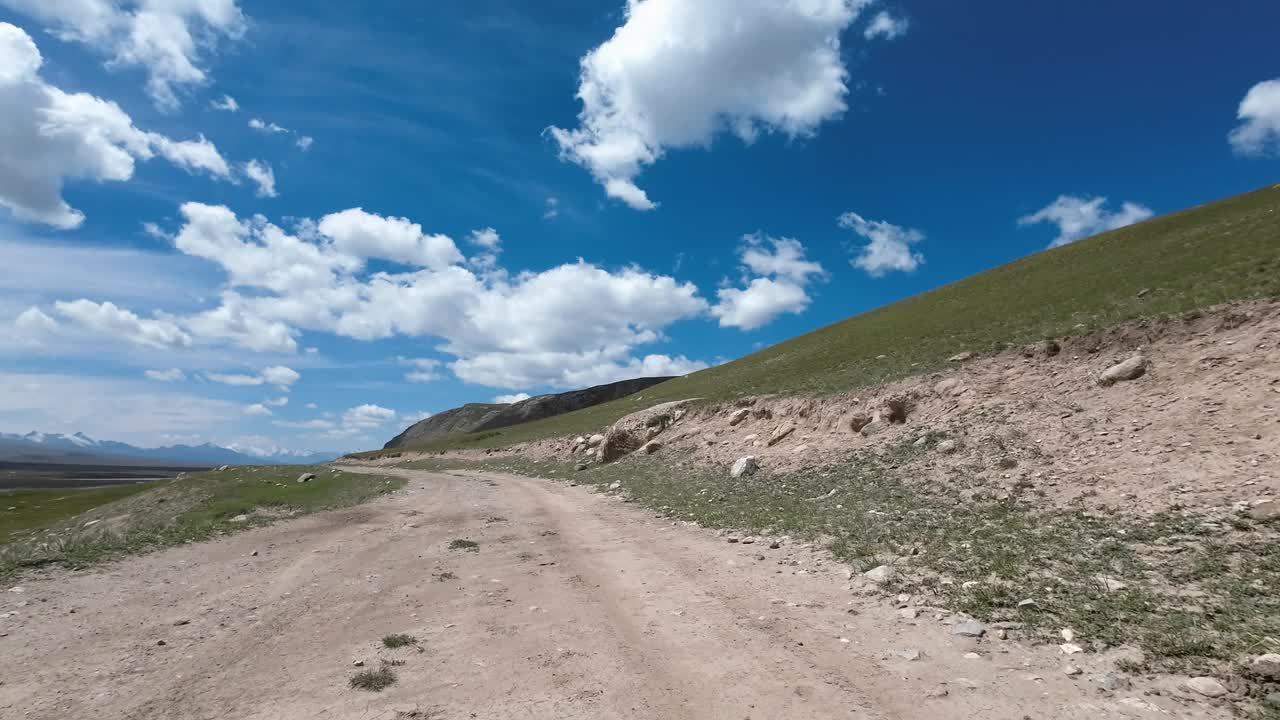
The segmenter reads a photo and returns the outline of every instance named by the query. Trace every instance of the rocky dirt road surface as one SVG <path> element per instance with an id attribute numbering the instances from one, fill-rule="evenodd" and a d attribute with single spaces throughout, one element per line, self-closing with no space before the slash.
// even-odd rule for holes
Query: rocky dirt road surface
<path id="1" fill-rule="evenodd" d="M 364 507 L 290 520 L 207 543 L 168 550 L 83 572 L 29 576 L 0 597 L 0 717 L 8 718 L 393 720 L 397 718 L 686 718 L 775 720 L 785 718 L 1112 718 L 1229 717 L 1226 708 L 1179 698 L 1173 685 L 1137 684 L 1108 675 L 1111 660 L 1095 655 L 1063 657 L 1057 647 L 955 636 L 941 611 L 919 607 L 917 619 L 905 618 L 896 601 L 868 592 L 840 566 L 801 546 L 729 543 L 712 532 L 676 523 L 583 487 L 511 476 L 366 468 L 409 478 L 406 490 Z M 397 683 L 378 693 L 349 688 L 356 660 L 374 669 L 393 660 Z M 419 645 L 386 650 L 380 639 L 391 632 L 413 635 Z M 448 547 L 459 538 L 479 543 L 475 551 Z"/>

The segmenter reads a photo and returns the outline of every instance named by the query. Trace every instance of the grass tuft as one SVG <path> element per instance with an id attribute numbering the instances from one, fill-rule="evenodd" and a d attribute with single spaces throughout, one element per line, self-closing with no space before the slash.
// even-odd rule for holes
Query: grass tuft
<path id="1" fill-rule="evenodd" d="M 417 639 L 413 636 L 406 634 L 389 634 L 382 638 L 383 645 L 387 648 L 398 648 L 417 644 Z"/>
<path id="2" fill-rule="evenodd" d="M 354 689 L 376 692 L 380 691 L 394 684 L 397 680 L 396 674 L 385 665 L 375 670 L 365 670 L 358 672 L 349 679 L 349 686 Z"/>
<path id="3" fill-rule="evenodd" d="M 461 550 L 471 552 L 478 552 L 480 543 L 465 539 L 454 539 L 449 543 L 448 548 L 452 550 Z"/>

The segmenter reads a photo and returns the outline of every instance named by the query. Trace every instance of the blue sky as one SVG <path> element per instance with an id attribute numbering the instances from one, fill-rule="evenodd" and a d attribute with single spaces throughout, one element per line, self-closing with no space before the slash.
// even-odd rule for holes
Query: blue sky
<path id="1" fill-rule="evenodd" d="M 378 445 L 414 418 L 467 402 L 704 367 L 1062 242 L 1275 182 L 1280 168 L 1280 7 L 1265 2 L 989 3 L 738 0 L 557 1 L 381 4 L 144 0 L 90 0 L 64 9 L 36 0 L 0 1 L 0 326 L 15 340 L 0 349 L 0 431 L 77 432 L 147 445 L 210 441 L 247 448 L 354 449 Z"/>

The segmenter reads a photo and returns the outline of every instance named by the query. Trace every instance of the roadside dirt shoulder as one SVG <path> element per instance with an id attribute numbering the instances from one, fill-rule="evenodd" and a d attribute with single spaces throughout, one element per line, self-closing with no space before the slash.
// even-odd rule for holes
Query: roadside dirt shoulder
<path id="1" fill-rule="evenodd" d="M 28 579 L 0 599 L 14 614 L 0 621 L 0 716 L 36 718 L 411 718 L 970 718 L 1228 717 L 1226 707 L 1179 701 L 1172 686 L 1131 686 L 1110 676 L 1111 656 L 1063 657 L 1057 647 L 958 637 L 944 612 L 922 607 L 909 619 L 896 599 L 883 599 L 815 551 L 801 546 L 733 543 L 579 487 L 513 476 L 365 468 L 408 478 L 406 491 L 360 508 L 300 518 L 207 543 L 168 550 L 82 573 L 58 572 Z M 386 659 L 399 680 L 380 694 L 348 688 L 356 660 L 373 669 Z M 388 651 L 379 640 L 390 632 L 413 635 L 417 645 Z M 474 551 L 449 546 L 459 539 L 478 543 Z"/>

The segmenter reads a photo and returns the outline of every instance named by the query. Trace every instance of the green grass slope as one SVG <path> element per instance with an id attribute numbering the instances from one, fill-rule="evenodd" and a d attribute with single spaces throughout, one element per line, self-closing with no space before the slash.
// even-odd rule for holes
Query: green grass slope
<path id="1" fill-rule="evenodd" d="M 474 435 L 457 435 L 404 448 L 430 450 L 457 447 L 497 447 L 517 442 L 602 428 L 626 413 L 662 402 L 693 397 L 716 399 L 763 393 L 822 394 L 839 392 L 936 368 L 957 352 L 990 350 L 999 343 L 1015 344 L 1081 333 L 1139 318 L 1173 314 L 1224 302 L 1280 295 L 1280 185 L 1275 185 L 1038 253 L 932 291 L 859 315 L 722 365 L 663 383 L 628 398 L 548 419 Z"/>
<path id="2" fill-rule="evenodd" d="M 31 567 L 51 565 L 79 568 L 103 561 L 213 537 L 269 523 L 277 519 L 351 506 L 373 500 L 404 485 L 402 479 L 344 472 L 328 467 L 284 466 L 256 466 L 193 474 L 183 479 L 88 490 L 62 489 L 0 492 L 0 580 Z M 306 483 L 295 482 L 304 471 L 316 476 Z"/>

